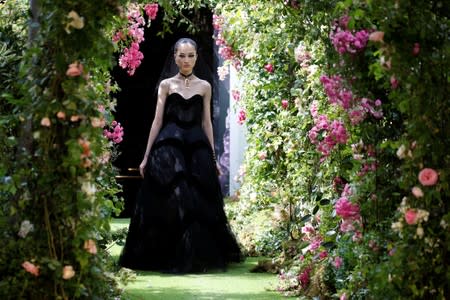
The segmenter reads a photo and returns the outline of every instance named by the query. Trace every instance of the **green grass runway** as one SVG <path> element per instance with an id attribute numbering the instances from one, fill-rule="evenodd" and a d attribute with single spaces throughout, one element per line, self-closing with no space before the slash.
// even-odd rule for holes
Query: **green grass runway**
<path id="1" fill-rule="evenodd" d="M 125 287 L 124 299 L 134 300 L 217 300 L 266 300 L 289 299 L 274 291 L 277 283 L 276 275 L 264 273 L 250 273 L 249 271 L 253 266 L 257 264 L 258 258 L 247 258 L 243 263 L 230 265 L 227 271 L 223 272 L 199 274 L 176 275 L 142 271 L 137 272 L 137 279 Z M 128 225 L 129 219 L 115 219 L 110 227 L 114 230 Z M 112 255 L 118 256 L 121 249 L 117 245 L 111 248 Z"/>

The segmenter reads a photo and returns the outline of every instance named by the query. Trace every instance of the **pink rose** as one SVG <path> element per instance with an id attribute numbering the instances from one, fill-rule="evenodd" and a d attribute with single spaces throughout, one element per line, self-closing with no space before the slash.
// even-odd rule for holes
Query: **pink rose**
<path id="1" fill-rule="evenodd" d="M 42 118 L 40 125 L 41 123 L 41 125 L 46 127 L 50 127 L 51 123 L 50 119 L 47 117 L 43 117 L 45 118 Z"/>
<path id="2" fill-rule="evenodd" d="M 38 275 L 39 277 L 39 266 L 37 266 L 32 263 L 28 261 L 26 261 L 22 263 L 22 267 L 28 272 L 37 277 Z"/>
<path id="3" fill-rule="evenodd" d="M 372 32 L 369 36 L 369 40 L 376 42 L 384 42 L 383 40 L 384 36 L 384 32 L 380 31 L 374 31 L 376 32 Z"/>
<path id="4" fill-rule="evenodd" d="M 153 3 L 151 4 L 146 4 L 144 8 L 145 12 L 147 15 L 151 20 L 155 20 L 157 15 L 158 9 L 159 8 L 157 3 Z"/>
<path id="5" fill-rule="evenodd" d="M 338 269 L 342 266 L 343 263 L 343 259 L 341 257 L 337 256 L 336 256 L 333 261 L 333 265 Z"/>
<path id="6" fill-rule="evenodd" d="M 288 106 L 288 100 L 284 99 L 281 101 L 281 102 L 283 109 L 286 109 Z"/>
<path id="7" fill-rule="evenodd" d="M 390 79 L 391 87 L 392 89 L 396 89 L 398 87 L 399 83 L 395 76 L 393 74 Z"/>
<path id="8" fill-rule="evenodd" d="M 62 111 L 59 111 L 56 115 L 58 119 L 63 120 L 66 118 L 66 114 Z"/>
<path id="9" fill-rule="evenodd" d="M 72 122 L 76 122 L 80 120 L 80 116 L 76 115 L 72 115 L 70 118 L 71 123 Z"/>
<path id="10" fill-rule="evenodd" d="M 273 65 L 271 64 L 266 64 L 264 67 L 265 70 L 270 73 L 273 73 L 274 69 Z"/>
<path id="11" fill-rule="evenodd" d="M 75 271 L 74 271 L 72 266 L 70 265 L 66 265 L 68 266 L 64 266 L 62 274 L 62 278 L 66 280 L 68 280 L 72 278 L 75 274 Z"/>
<path id="12" fill-rule="evenodd" d="M 420 188 L 415 186 L 416 187 L 413 187 L 411 191 L 413 195 L 417 198 L 420 198 L 424 196 L 423 192 Z"/>
<path id="13" fill-rule="evenodd" d="M 412 225 L 417 223 L 418 215 L 416 210 L 414 209 L 408 209 L 405 213 L 404 218 L 405 216 L 405 222 L 406 220 L 407 224 Z"/>
<path id="14" fill-rule="evenodd" d="M 438 173 L 433 169 L 429 168 L 425 168 L 421 170 L 418 176 L 418 178 L 420 182 L 423 186 L 432 186 L 436 184 L 438 179 Z"/>
<path id="15" fill-rule="evenodd" d="M 82 64 L 78 62 L 73 62 L 75 63 L 70 64 L 66 72 L 66 75 L 70 77 L 75 77 L 80 76 L 83 72 L 83 66 Z"/>

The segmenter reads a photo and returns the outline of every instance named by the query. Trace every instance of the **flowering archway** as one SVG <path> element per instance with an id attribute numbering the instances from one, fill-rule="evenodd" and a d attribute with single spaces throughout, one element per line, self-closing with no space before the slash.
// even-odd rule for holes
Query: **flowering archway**
<path id="1" fill-rule="evenodd" d="M 219 69 L 221 77 L 226 77 L 229 65 L 237 70 L 242 86 L 233 92 L 238 119 L 230 121 L 247 124 L 246 161 L 242 167 L 237 200 L 228 206 L 241 241 L 250 255 L 267 255 L 273 257 L 280 276 L 280 292 L 308 297 L 352 298 L 449 298 L 449 192 L 448 185 L 449 79 L 448 10 L 441 1 L 426 1 L 414 4 L 407 1 L 277 1 L 228 1 L 159 1 L 158 9 L 164 8 L 166 24 L 178 16 L 190 24 L 183 16 L 184 9 L 198 9 L 207 4 L 215 10 L 215 40 L 226 63 Z M 107 268 L 111 262 L 103 244 L 107 239 L 110 214 L 121 209 L 116 197 L 118 190 L 111 161 L 121 137 L 121 128 L 114 120 L 114 103 L 109 94 L 118 87 L 109 83 L 113 52 L 120 51 L 119 64 L 135 75 L 142 56 L 136 43 L 142 38 L 143 21 L 136 14 L 124 19 L 127 1 L 64 1 L 56 3 L 40 0 L 32 9 L 41 17 L 32 19 L 30 35 L 36 34 L 27 48 L 23 27 L 8 26 L 8 20 L 28 20 L 25 11 L 4 16 L 1 37 L 2 78 L 16 78 L 2 81 L 2 154 L 0 195 L 6 244 L 0 252 L 1 265 L 1 296 L 38 299 L 53 298 L 111 297 L 121 294 Z M 156 10 L 155 2 L 140 5 L 151 20 Z M 20 1 L 2 1 L 1 12 L 14 11 L 13 6 Z M 116 35 L 118 28 L 131 28 L 131 35 Z"/>

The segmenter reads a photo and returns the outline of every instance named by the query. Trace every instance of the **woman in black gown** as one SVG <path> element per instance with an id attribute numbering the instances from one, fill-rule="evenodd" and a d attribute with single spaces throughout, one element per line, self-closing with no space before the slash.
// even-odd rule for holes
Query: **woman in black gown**
<path id="1" fill-rule="evenodd" d="M 127 239 L 119 260 L 121 266 L 133 269 L 182 273 L 203 272 L 213 269 L 224 269 L 228 263 L 242 261 L 242 255 L 235 238 L 230 229 L 224 210 L 214 151 L 213 134 L 210 110 L 211 104 L 211 86 L 207 81 L 199 79 L 192 72 L 197 59 L 197 45 L 192 39 L 184 38 L 176 42 L 174 49 L 174 57 L 179 71 L 177 75 L 161 81 L 158 90 L 158 97 L 155 115 L 149 135 L 146 152 L 140 167 L 143 183 L 137 199 L 136 209 L 130 223 Z"/>

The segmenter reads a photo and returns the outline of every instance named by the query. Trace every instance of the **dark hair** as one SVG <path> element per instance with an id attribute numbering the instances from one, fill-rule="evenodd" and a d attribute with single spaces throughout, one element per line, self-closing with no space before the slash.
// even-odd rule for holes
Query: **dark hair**
<path id="1" fill-rule="evenodd" d="M 175 43 L 174 48 L 174 53 L 176 53 L 178 49 L 181 44 L 191 44 L 195 49 L 197 53 L 198 48 L 197 45 L 197 43 L 195 41 L 189 38 L 181 38 Z"/>

